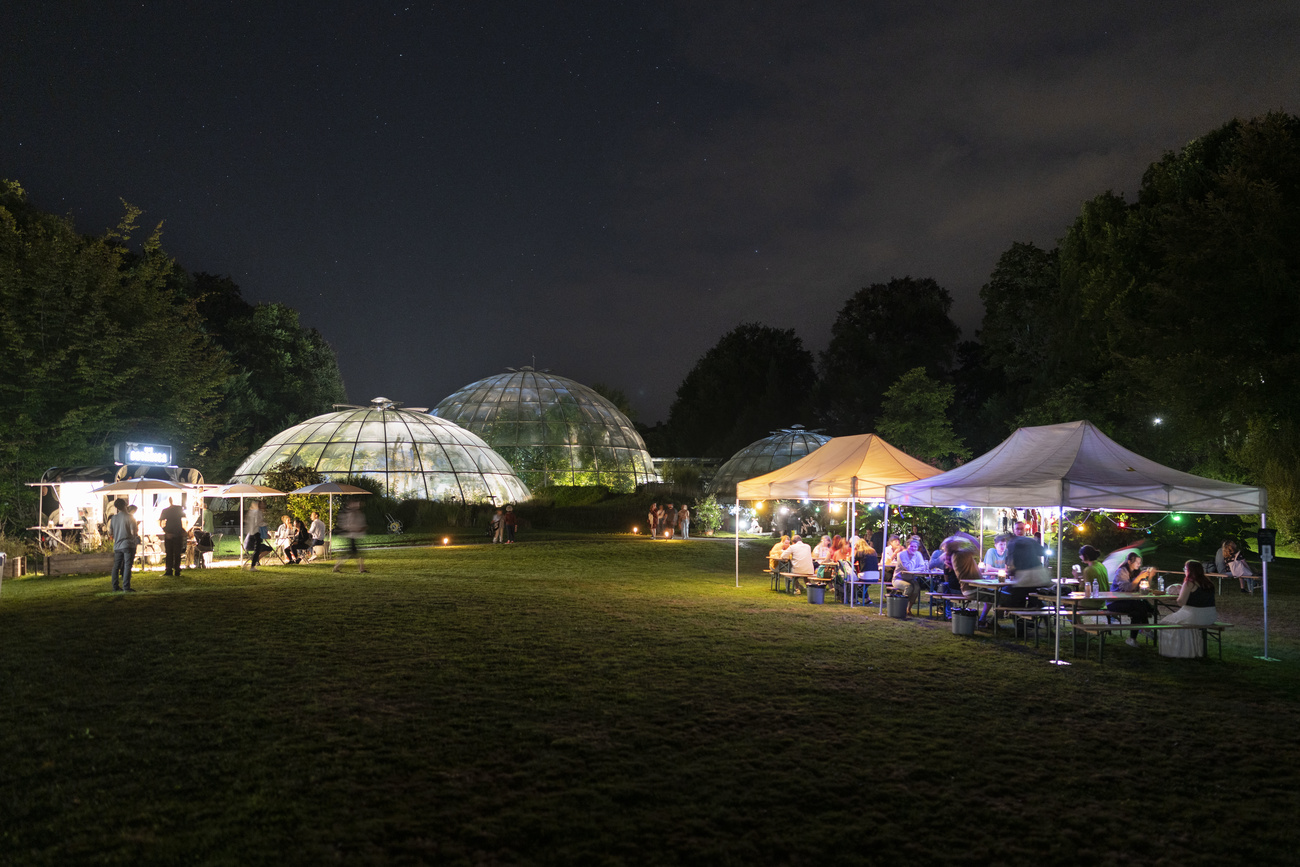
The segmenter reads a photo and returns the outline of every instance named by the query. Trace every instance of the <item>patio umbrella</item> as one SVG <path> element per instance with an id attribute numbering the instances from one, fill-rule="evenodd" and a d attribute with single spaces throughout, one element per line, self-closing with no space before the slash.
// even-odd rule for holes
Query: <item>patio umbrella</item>
<path id="1" fill-rule="evenodd" d="M 297 489 L 291 493 L 295 495 L 327 495 L 329 499 L 329 520 L 327 524 L 328 537 L 327 542 L 327 556 L 332 544 L 333 510 L 333 495 L 368 495 L 373 493 L 363 488 L 331 481 L 326 481 Z"/>
<path id="2" fill-rule="evenodd" d="M 274 488 L 246 483 L 233 483 L 205 492 L 202 496 L 209 498 L 238 499 L 239 503 L 240 533 L 239 538 L 240 566 L 243 564 L 245 540 L 243 500 L 248 497 L 286 496 L 284 492 Z"/>
<path id="3" fill-rule="evenodd" d="M 134 493 L 155 490 L 169 490 L 180 491 L 191 490 L 194 486 L 169 480 L 139 477 L 106 484 L 98 488 L 92 489 L 91 493 Z"/>

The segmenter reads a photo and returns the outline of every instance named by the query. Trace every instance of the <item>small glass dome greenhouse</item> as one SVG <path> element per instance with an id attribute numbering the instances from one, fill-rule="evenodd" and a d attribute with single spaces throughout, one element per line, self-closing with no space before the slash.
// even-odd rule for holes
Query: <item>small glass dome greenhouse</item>
<path id="1" fill-rule="evenodd" d="M 281 462 L 312 467 L 336 482 L 349 475 L 375 478 L 391 497 L 437 500 L 516 502 L 531 498 L 529 490 L 504 459 L 475 434 L 445 420 L 427 414 L 423 409 L 402 409 L 386 398 L 375 398 L 369 407 L 355 407 L 315 417 L 275 435 L 243 463 L 229 481 L 261 484 L 265 473 Z"/>
<path id="2" fill-rule="evenodd" d="M 586 386 L 569 379 L 526 367 L 473 382 L 441 401 L 432 412 L 483 437 L 532 488 L 548 485 L 605 485 L 615 490 L 630 491 L 638 484 L 657 481 L 652 459 L 630 420 L 607 399 Z"/>
<path id="3" fill-rule="evenodd" d="M 736 453 L 723 465 L 709 482 L 708 489 L 716 495 L 734 497 L 738 483 L 787 466 L 816 450 L 831 438 L 796 425 L 789 429 L 775 431 L 769 436 L 750 444 Z"/>

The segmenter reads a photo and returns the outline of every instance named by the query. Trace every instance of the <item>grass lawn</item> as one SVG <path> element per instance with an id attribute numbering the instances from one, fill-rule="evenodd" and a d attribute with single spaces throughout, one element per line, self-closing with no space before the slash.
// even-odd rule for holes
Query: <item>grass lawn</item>
<path id="1" fill-rule="evenodd" d="M 734 588 L 732 545 L 726 541 L 665 542 L 602 536 L 530 537 L 520 544 L 369 551 L 366 575 L 314 566 L 189 571 L 177 579 L 138 575 L 136 595 L 110 594 L 107 577 L 9 580 L 0 595 L 0 864 L 422 864 L 1203 864 L 1295 864 L 1300 846 L 1300 563 L 1281 560 L 1271 572 L 1270 663 L 1253 658 L 1262 651 L 1261 598 L 1232 592 L 1220 599 L 1220 618 L 1239 625 L 1224 636 L 1224 661 L 1171 660 L 1108 641 L 1106 664 L 1049 665 L 1050 651 L 991 637 L 958 638 L 942 622 L 904 621 L 773 593 L 759 568 L 768 543 L 754 543 L 742 552 L 742 587 Z"/>

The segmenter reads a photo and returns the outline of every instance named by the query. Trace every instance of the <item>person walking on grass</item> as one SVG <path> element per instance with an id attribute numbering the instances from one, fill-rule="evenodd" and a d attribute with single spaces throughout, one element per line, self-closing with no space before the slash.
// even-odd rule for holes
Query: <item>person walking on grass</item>
<path id="1" fill-rule="evenodd" d="M 358 540 L 364 536 L 367 528 L 365 518 L 359 500 L 352 500 L 339 516 L 339 525 L 343 535 L 348 539 L 348 545 L 340 553 L 333 571 L 339 572 L 344 562 L 348 559 L 355 557 L 358 565 L 358 572 L 365 573 L 364 560 L 358 546 Z"/>
<path id="2" fill-rule="evenodd" d="M 689 539 L 689 531 L 691 514 L 687 505 L 683 503 L 677 514 L 678 525 L 680 530 L 681 538 L 685 540 Z"/>

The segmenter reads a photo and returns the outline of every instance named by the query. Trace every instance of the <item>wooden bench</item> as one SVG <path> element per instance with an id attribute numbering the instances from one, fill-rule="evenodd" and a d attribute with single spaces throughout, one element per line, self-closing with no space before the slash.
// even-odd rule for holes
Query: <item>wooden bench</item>
<path id="1" fill-rule="evenodd" d="M 1162 623 L 1141 625 L 1112 623 L 1074 624 L 1075 631 L 1084 633 L 1085 637 L 1084 657 L 1087 658 L 1090 648 L 1091 637 L 1096 634 L 1099 639 L 1099 647 L 1098 660 L 1099 664 L 1103 661 L 1104 655 L 1105 637 L 1110 633 L 1124 631 L 1150 631 L 1154 633 L 1163 630 L 1199 630 L 1202 634 L 1202 643 L 1203 657 L 1208 658 L 1208 641 L 1212 636 L 1217 644 L 1219 660 L 1222 661 L 1222 632 L 1233 625 L 1223 621 L 1208 625 L 1173 623 Z"/>
<path id="2" fill-rule="evenodd" d="M 937 607 L 943 608 L 946 614 L 947 603 L 952 602 L 960 602 L 960 608 L 966 609 L 971 600 L 963 594 L 955 594 L 937 591 L 927 591 L 927 597 L 929 604 L 929 617 L 934 620 L 934 612 Z M 918 599 L 918 617 L 920 615 Z"/>
<path id="3" fill-rule="evenodd" d="M 783 590 L 787 593 L 793 592 L 795 579 L 802 579 L 806 582 L 809 578 L 817 580 L 817 575 L 814 573 L 795 573 L 772 568 L 769 572 L 772 579 L 772 590 L 777 591 Z"/>

